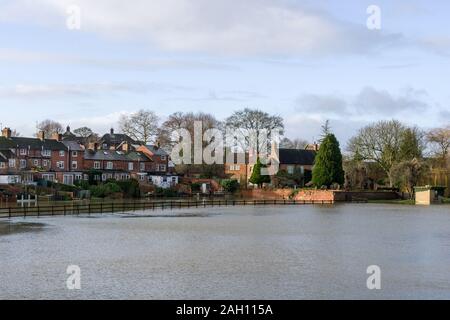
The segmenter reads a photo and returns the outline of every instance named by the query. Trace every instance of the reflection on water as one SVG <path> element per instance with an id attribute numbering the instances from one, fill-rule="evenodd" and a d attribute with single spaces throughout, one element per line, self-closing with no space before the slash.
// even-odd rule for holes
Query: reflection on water
<path id="1" fill-rule="evenodd" d="M 47 227 L 40 232 L 0 232 L 0 298 L 44 298 L 93 299 L 104 298 L 147 299 L 249 299 L 369 298 L 450 298 L 450 206 L 421 207 L 369 204 L 347 204 L 331 206 L 230 207 L 147 212 L 91 218 L 66 217 L 27 219 L 27 223 L 44 223 Z M 67 265 L 80 265 L 82 276 L 82 290 L 69 292 L 65 287 Z M 369 265 L 379 265 L 382 273 L 382 290 L 371 290 L 366 289 L 366 270 Z M 0 228 L 5 228 L 5 221 Z"/>

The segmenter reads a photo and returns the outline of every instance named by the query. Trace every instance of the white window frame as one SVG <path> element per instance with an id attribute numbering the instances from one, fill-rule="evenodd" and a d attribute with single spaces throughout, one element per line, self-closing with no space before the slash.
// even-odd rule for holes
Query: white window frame
<path id="1" fill-rule="evenodd" d="M 94 169 L 101 169 L 101 165 L 100 161 L 94 161 Z"/>
<path id="2" fill-rule="evenodd" d="M 43 160 L 42 161 L 42 166 L 44 167 L 48 167 L 49 165 L 49 160 L 45 159 Z"/>
<path id="3" fill-rule="evenodd" d="M 56 164 L 57 168 L 60 169 L 65 169 L 65 165 L 64 161 L 58 161 Z"/>
<path id="4" fill-rule="evenodd" d="M 133 162 L 129 162 L 128 165 L 128 171 L 133 171 L 134 169 L 134 163 Z"/>
<path id="5" fill-rule="evenodd" d="M 51 157 L 51 150 L 48 150 L 46 149 L 41 151 L 41 155 L 44 157 Z"/>
<path id="6" fill-rule="evenodd" d="M 145 171 L 145 163 L 140 163 L 140 171 Z"/>
<path id="7" fill-rule="evenodd" d="M 6 162 L 0 162 L 0 169 L 5 169 L 6 167 Z"/>
<path id="8" fill-rule="evenodd" d="M 62 157 L 66 156 L 65 155 L 65 151 L 64 150 L 60 150 L 59 152 L 59 156 Z"/>
<path id="9" fill-rule="evenodd" d="M 20 154 L 21 155 L 27 155 L 27 149 L 25 148 L 20 148 L 19 152 Z"/>
<path id="10" fill-rule="evenodd" d="M 108 170 L 112 170 L 114 169 L 114 165 L 112 161 L 108 161 L 106 165 L 106 169 Z"/>
<path id="11" fill-rule="evenodd" d="M 39 166 L 39 159 L 33 159 L 33 165 L 35 166 Z"/>
<path id="12" fill-rule="evenodd" d="M 72 151 L 72 157 L 78 157 L 78 152 L 76 151 Z"/>
<path id="13" fill-rule="evenodd" d="M 164 172 L 166 171 L 166 165 L 162 164 L 159 166 L 159 171 Z"/>
<path id="14" fill-rule="evenodd" d="M 78 169 L 78 162 L 76 161 L 72 161 L 71 166 L 72 169 Z"/>
<path id="15" fill-rule="evenodd" d="M 23 169 L 27 167 L 27 160 L 25 159 L 20 159 L 19 164 L 20 168 Z"/>
<path id="16" fill-rule="evenodd" d="M 165 155 L 161 155 L 161 159 L 162 161 L 166 161 L 166 159 L 167 159 Z"/>

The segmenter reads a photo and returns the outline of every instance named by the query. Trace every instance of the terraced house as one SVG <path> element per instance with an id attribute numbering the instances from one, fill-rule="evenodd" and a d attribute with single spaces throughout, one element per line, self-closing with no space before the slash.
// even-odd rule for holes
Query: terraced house
<path id="1" fill-rule="evenodd" d="M 105 181 L 109 179 L 124 180 L 132 178 L 144 183 L 154 184 L 161 187 L 169 187 L 178 183 L 178 176 L 169 172 L 169 156 L 161 149 L 155 146 L 146 146 L 135 141 L 126 135 L 122 134 L 114 134 L 114 129 L 95 142 L 90 142 L 86 139 L 76 136 L 70 132 L 70 126 L 64 134 L 54 134 L 49 140 L 45 137 L 43 131 L 39 133 L 37 138 L 12 137 L 10 128 L 3 129 L 0 139 L 0 184 L 14 184 L 19 183 L 28 184 L 35 183 L 39 180 L 53 181 L 65 184 L 72 185 L 78 180 L 87 180 L 91 178 L 97 181 Z"/>
<path id="2" fill-rule="evenodd" d="M 2 131 L 2 137 L 0 137 L 0 150 L 2 161 L 0 165 L 0 183 L 31 183 L 39 179 L 63 182 L 65 173 L 69 170 L 69 156 L 67 147 L 58 140 L 50 139 L 45 139 L 44 133 L 40 132 L 37 138 L 12 137 L 10 128 L 4 128 Z"/>

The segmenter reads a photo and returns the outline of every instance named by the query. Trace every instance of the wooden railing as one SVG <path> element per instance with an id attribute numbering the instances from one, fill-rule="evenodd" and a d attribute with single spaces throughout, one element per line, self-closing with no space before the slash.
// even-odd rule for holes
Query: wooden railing
<path id="1" fill-rule="evenodd" d="M 328 204 L 335 203 L 330 200 L 316 200 L 312 201 L 304 200 L 249 200 L 239 199 L 237 200 L 185 200 L 163 201 L 133 202 L 120 202 L 81 204 L 62 204 L 44 205 L 0 208 L 0 218 L 27 217 L 56 216 L 64 216 L 69 215 L 74 216 L 83 215 L 124 213 L 138 211 L 175 209 L 190 208 L 223 207 L 221 206 L 237 206 L 284 205 Z M 356 201 L 359 202 L 367 202 L 365 201 Z"/>

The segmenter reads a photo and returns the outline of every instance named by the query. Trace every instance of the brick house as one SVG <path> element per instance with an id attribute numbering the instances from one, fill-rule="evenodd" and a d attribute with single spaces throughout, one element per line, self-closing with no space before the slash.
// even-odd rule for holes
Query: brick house
<path id="1" fill-rule="evenodd" d="M 39 133 L 37 138 L 12 137 L 10 128 L 4 128 L 2 131 L 2 136 L 0 140 L 0 150 L 7 151 L 8 149 L 11 153 L 4 153 L 5 156 L 9 157 L 8 162 L 8 170 L 15 174 L 20 174 L 20 182 L 27 183 L 31 183 L 37 179 L 54 180 L 63 181 L 63 173 L 67 170 L 69 162 L 68 157 L 67 147 L 59 141 L 51 139 L 46 139 L 43 132 Z"/>
<path id="2" fill-rule="evenodd" d="M 152 164 L 150 169 L 148 173 L 150 182 L 158 187 L 165 188 L 169 188 L 178 184 L 179 182 L 179 176 L 174 172 L 174 168 L 171 164 L 169 154 L 158 144 L 154 145 L 143 145 L 139 146 L 136 150 L 144 154 L 148 157 L 152 159 Z"/>

